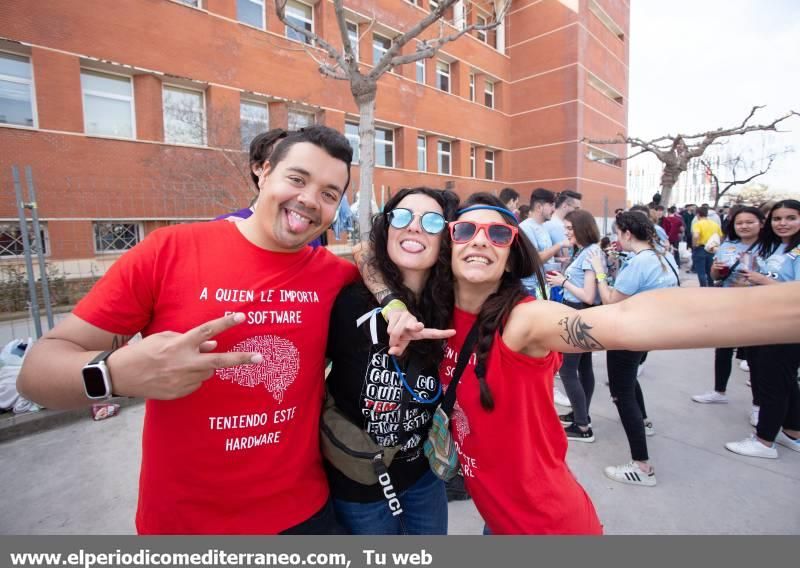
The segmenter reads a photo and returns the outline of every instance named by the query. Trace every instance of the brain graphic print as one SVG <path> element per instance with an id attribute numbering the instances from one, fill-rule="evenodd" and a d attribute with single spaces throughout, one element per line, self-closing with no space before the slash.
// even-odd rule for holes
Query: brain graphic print
<path id="1" fill-rule="evenodd" d="M 258 352 L 263 355 L 264 361 L 257 365 L 243 365 L 218 370 L 219 377 L 223 380 L 252 388 L 262 384 L 273 396 L 278 403 L 282 403 L 287 388 L 294 382 L 299 370 L 299 351 L 292 342 L 286 339 L 270 335 L 252 337 L 234 346 L 230 351 L 237 352 Z"/>
<path id="2" fill-rule="evenodd" d="M 465 437 L 470 433 L 470 429 L 467 417 L 458 404 L 459 403 L 455 403 L 452 415 L 452 421 L 459 444 L 462 444 Z"/>

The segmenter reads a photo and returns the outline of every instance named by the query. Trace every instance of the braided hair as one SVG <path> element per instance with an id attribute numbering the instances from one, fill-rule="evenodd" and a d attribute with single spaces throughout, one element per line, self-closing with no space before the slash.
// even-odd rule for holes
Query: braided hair
<path id="1" fill-rule="evenodd" d="M 494 340 L 495 333 L 506 321 L 512 309 L 529 295 L 521 282 L 522 277 L 535 276 L 543 293 L 545 286 L 542 264 L 537 251 L 521 230 L 510 246 L 510 253 L 506 268 L 499 283 L 498 289 L 485 300 L 477 317 L 478 327 L 478 336 L 475 349 L 476 359 L 475 372 L 479 382 L 481 406 L 488 411 L 494 409 L 494 400 L 486 379 L 487 360 Z M 461 207 L 466 208 L 477 205 L 488 205 L 498 207 L 505 207 L 501 201 L 489 193 L 477 193 L 468 197 Z M 508 224 L 517 226 L 517 219 L 501 213 Z"/>
<path id="2" fill-rule="evenodd" d="M 640 241 L 646 242 L 654 251 L 662 267 L 662 271 L 666 271 L 668 267 L 664 259 L 664 252 L 659 250 L 660 241 L 654 225 L 647 213 L 641 209 L 634 207 L 629 211 L 618 214 L 615 220 L 617 230 L 621 232 L 629 231 L 634 238 Z"/>
<path id="3" fill-rule="evenodd" d="M 385 284 L 407 307 L 410 312 L 420 321 L 425 322 L 426 326 L 438 329 L 447 329 L 452 318 L 453 304 L 451 258 L 451 245 L 445 229 L 442 234 L 442 240 L 438 257 L 430 272 L 424 287 L 418 298 L 404 283 L 401 271 L 388 254 L 388 232 L 390 224 L 388 214 L 408 195 L 421 194 L 431 198 L 439 204 L 446 220 L 453 220 L 459 202 L 456 194 L 448 190 L 438 190 L 427 187 L 403 188 L 386 202 L 383 212 L 375 216 L 370 236 L 371 249 L 373 253 L 369 261 L 370 267 L 381 275 Z M 411 342 L 408 348 L 408 353 L 419 357 L 428 365 L 438 365 L 442 358 L 445 340 L 420 340 Z"/>

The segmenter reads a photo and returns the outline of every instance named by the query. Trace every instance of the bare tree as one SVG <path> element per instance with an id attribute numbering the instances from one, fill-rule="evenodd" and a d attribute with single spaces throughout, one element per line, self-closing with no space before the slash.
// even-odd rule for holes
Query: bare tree
<path id="1" fill-rule="evenodd" d="M 755 113 L 764 106 L 754 106 L 740 125 L 728 128 L 721 128 L 692 135 L 678 134 L 674 136 L 670 134 L 650 140 L 625 136 L 620 133 L 613 139 L 596 140 L 590 139 L 585 141 L 592 144 L 627 144 L 636 149 L 633 153 L 621 159 L 629 159 L 644 153 L 650 153 L 656 156 L 663 165 L 662 175 L 660 181 L 662 204 L 669 205 L 671 192 L 681 173 L 686 171 L 691 159 L 700 158 L 713 143 L 722 139 L 759 131 L 770 131 L 781 132 L 776 127 L 791 116 L 800 116 L 797 112 L 791 111 L 766 124 L 749 124 Z"/>
<path id="2" fill-rule="evenodd" d="M 706 173 L 711 179 L 714 185 L 715 194 L 714 209 L 718 206 L 720 199 L 734 187 L 748 184 L 757 178 L 768 173 L 775 160 L 779 155 L 787 153 L 792 149 L 785 149 L 781 152 L 772 152 L 762 159 L 749 160 L 742 154 L 731 156 L 726 160 L 713 166 L 710 160 L 703 158 L 701 162 L 705 169 Z M 718 175 L 719 170 L 725 170 L 729 179 L 721 182 Z"/>
<path id="3" fill-rule="evenodd" d="M 275 0 L 277 16 L 285 25 L 322 51 L 323 57 L 317 49 L 305 49 L 318 65 L 320 73 L 325 77 L 349 82 L 352 95 L 359 110 L 359 151 L 360 155 L 359 196 L 359 227 L 362 240 L 368 237 L 371 224 L 370 205 L 372 198 L 373 174 L 375 160 L 375 110 L 379 79 L 386 73 L 397 67 L 433 57 L 443 46 L 473 31 L 493 31 L 504 19 L 512 0 L 493 0 L 495 7 L 494 15 L 484 24 L 466 24 L 466 18 L 462 19 L 460 30 L 448 31 L 443 19 L 448 11 L 458 3 L 471 8 L 473 2 L 466 0 L 440 0 L 425 17 L 418 21 L 405 32 L 393 38 L 389 48 L 369 70 L 361 70 L 352 44 L 348 35 L 343 0 L 333 0 L 340 38 L 343 48 L 339 49 L 326 40 L 286 16 L 286 0 Z M 439 30 L 435 37 L 419 40 L 415 53 L 401 55 L 402 48 L 439 22 Z"/>

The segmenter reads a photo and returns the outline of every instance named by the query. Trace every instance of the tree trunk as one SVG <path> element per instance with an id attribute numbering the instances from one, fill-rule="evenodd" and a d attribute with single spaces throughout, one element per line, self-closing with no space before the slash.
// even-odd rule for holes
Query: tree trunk
<path id="1" fill-rule="evenodd" d="M 361 92 L 354 94 L 360 112 L 359 125 L 359 149 L 360 153 L 359 168 L 359 205 L 358 218 L 360 238 L 363 242 L 368 240 L 371 227 L 371 204 L 373 200 L 373 176 L 375 160 L 375 112 L 377 88 L 375 83 L 371 85 L 367 84 Z"/>
<path id="2" fill-rule="evenodd" d="M 682 170 L 674 166 L 665 165 L 661 177 L 661 203 L 665 208 L 670 206 L 671 193 L 674 186 L 675 185 Z"/>

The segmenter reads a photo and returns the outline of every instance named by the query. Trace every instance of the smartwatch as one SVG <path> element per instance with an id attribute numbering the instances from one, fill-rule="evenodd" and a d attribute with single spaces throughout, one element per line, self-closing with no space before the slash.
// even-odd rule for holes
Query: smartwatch
<path id="1" fill-rule="evenodd" d="M 114 351 L 104 351 L 98 355 L 82 368 L 82 374 L 85 392 L 88 398 L 94 400 L 104 400 L 112 397 L 112 387 L 110 373 L 105 361 Z"/>

